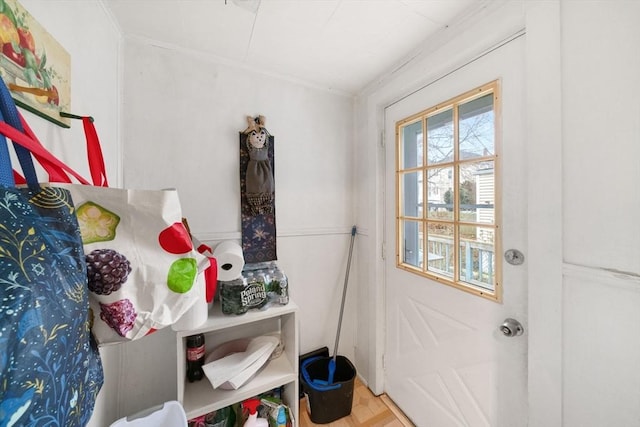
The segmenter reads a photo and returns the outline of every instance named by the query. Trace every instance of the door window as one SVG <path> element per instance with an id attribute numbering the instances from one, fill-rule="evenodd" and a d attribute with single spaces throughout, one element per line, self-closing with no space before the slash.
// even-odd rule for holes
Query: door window
<path id="1" fill-rule="evenodd" d="M 397 216 L 397 241 L 396 265 L 403 269 L 496 301 L 501 299 L 500 283 L 499 232 L 500 207 L 497 199 L 500 167 L 498 154 L 499 82 L 494 81 L 404 119 L 396 123 L 397 148 L 396 152 Z"/>

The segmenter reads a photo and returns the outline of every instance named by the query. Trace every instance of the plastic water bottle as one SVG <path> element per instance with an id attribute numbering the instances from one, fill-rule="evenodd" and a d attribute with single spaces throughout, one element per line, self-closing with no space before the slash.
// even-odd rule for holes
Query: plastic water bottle
<path id="1" fill-rule="evenodd" d="M 288 304 L 289 300 L 288 283 L 288 279 L 286 275 L 278 268 L 274 271 L 273 282 L 277 281 L 279 284 L 279 290 L 275 290 L 279 293 L 279 304 L 284 305 Z"/>

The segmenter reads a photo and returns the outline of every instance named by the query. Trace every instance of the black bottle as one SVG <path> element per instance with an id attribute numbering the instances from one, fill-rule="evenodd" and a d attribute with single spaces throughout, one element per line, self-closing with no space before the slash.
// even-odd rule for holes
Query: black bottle
<path id="1" fill-rule="evenodd" d="M 190 382 L 199 381 L 205 376 L 202 368 L 205 358 L 205 342 L 203 334 L 198 334 L 187 337 L 187 377 Z"/>

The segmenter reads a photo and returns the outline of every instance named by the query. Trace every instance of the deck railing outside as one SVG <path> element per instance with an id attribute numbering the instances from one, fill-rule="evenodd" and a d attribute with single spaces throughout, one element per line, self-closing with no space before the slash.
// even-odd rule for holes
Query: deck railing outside
<path id="1" fill-rule="evenodd" d="M 492 244 L 469 239 L 461 239 L 460 262 L 461 280 L 480 287 L 494 291 L 494 248 Z M 451 239 L 439 237 L 429 236 L 428 245 L 428 271 L 441 275 L 445 277 L 452 278 L 454 269 L 453 243 Z"/>

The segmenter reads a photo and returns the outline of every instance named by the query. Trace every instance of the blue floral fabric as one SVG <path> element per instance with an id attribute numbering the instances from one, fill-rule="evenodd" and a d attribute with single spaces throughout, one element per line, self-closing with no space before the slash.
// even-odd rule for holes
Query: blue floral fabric
<path id="1" fill-rule="evenodd" d="M 35 190 L 0 187 L 0 427 L 19 426 L 82 426 L 87 424 L 92 414 L 96 397 L 103 383 L 103 371 L 97 347 L 91 336 L 86 267 L 82 243 L 72 201 L 67 190 L 53 187 L 45 187 Z"/>

